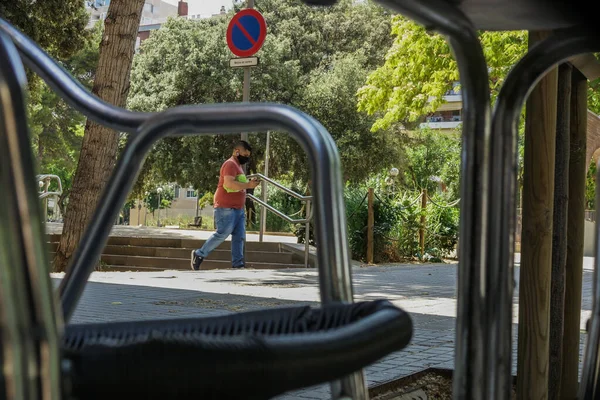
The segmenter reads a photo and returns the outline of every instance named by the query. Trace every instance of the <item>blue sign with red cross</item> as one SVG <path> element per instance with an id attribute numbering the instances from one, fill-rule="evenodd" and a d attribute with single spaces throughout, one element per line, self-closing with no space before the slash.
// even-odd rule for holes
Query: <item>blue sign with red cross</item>
<path id="1" fill-rule="evenodd" d="M 266 23 L 262 15 L 257 11 L 253 9 L 244 9 L 236 13 L 230 22 L 227 31 L 227 43 L 232 53 L 239 57 L 248 57 L 254 55 L 263 45 L 267 32 L 266 27 Z"/>

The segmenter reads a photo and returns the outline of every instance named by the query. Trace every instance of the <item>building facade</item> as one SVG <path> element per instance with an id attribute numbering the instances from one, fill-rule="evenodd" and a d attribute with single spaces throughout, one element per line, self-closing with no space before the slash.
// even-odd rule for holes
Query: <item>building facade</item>
<path id="1" fill-rule="evenodd" d="M 425 121 L 420 124 L 420 128 L 427 128 L 449 132 L 454 131 L 462 124 L 462 111 L 463 107 L 459 81 L 453 83 L 453 88 L 446 93 L 443 97 L 445 102 L 434 112 L 425 117 Z"/>
<path id="2" fill-rule="evenodd" d="M 175 220 L 187 220 L 191 223 L 196 215 L 203 217 L 205 219 L 212 219 L 214 210 L 212 206 L 208 205 L 201 209 L 197 209 L 198 199 L 198 192 L 191 187 L 182 187 L 173 183 L 174 197 L 169 208 L 161 209 L 159 214 L 158 209 L 153 213 L 148 212 L 140 200 L 136 201 L 133 208 L 130 212 L 129 224 L 135 226 L 155 225 L 158 219 L 162 220 L 162 225 Z"/>
<path id="3" fill-rule="evenodd" d="M 173 5 L 161 0 L 146 0 L 143 7 L 140 25 L 147 25 L 165 22 L 170 17 L 174 17 L 178 15 L 178 6 Z M 86 7 L 90 15 L 90 19 L 87 26 L 88 29 L 93 27 L 98 21 L 103 21 L 106 17 L 111 0 L 88 0 L 86 3 Z"/>
<path id="4" fill-rule="evenodd" d="M 197 20 L 210 18 L 217 17 L 222 17 L 226 15 L 226 10 L 224 6 L 221 6 L 220 12 L 216 14 L 198 14 L 188 15 L 188 6 L 187 2 L 183 1 L 179 1 L 177 9 L 177 16 L 181 18 L 185 18 L 191 20 Z M 140 47 L 144 40 L 148 39 L 153 31 L 158 30 L 166 20 L 161 22 L 154 22 L 147 24 L 141 24 L 139 30 L 135 48 L 136 52 L 138 51 Z"/>

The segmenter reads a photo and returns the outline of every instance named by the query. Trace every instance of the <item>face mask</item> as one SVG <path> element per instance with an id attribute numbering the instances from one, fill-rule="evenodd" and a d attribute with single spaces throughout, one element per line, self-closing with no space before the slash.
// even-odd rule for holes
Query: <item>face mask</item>
<path id="1" fill-rule="evenodd" d="M 249 160 L 250 157 L 239 155 L 237 157 L 238 162 L 242 165 L 246 164 Z"/>

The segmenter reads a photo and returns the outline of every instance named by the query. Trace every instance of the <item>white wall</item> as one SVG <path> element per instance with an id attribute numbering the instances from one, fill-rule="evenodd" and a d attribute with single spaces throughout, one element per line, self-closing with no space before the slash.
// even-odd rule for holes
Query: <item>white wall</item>
<path id="1" fill-rule="evenodd" d="M 595 223 L 587 220 L 586 219 L 584 227 L 584 257 L 594 257 L 594 239 Z"/>

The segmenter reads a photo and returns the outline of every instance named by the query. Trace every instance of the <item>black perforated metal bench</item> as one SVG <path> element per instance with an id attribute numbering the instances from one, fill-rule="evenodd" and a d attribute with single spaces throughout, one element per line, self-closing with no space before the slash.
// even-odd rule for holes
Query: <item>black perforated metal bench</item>
<path id="1" fill-rule="evenodd" d="M 77 398 L 106 399 L 128 386 L 136 388 L 136 398 L 151 399 L 175 398 L 180 399 L 267 399 L 287 391 L 337 379 L 358 370 L 395 350 L 399 350 L 408 344 L 412 333 L 412 324 L 408 315 L 386 301 L 330 305 L 322 308 L 299 307 L 251 312 L 211 318 L 67 326 L 63 342 L 64 358 L 71 361 L 72 394 Z"/>

